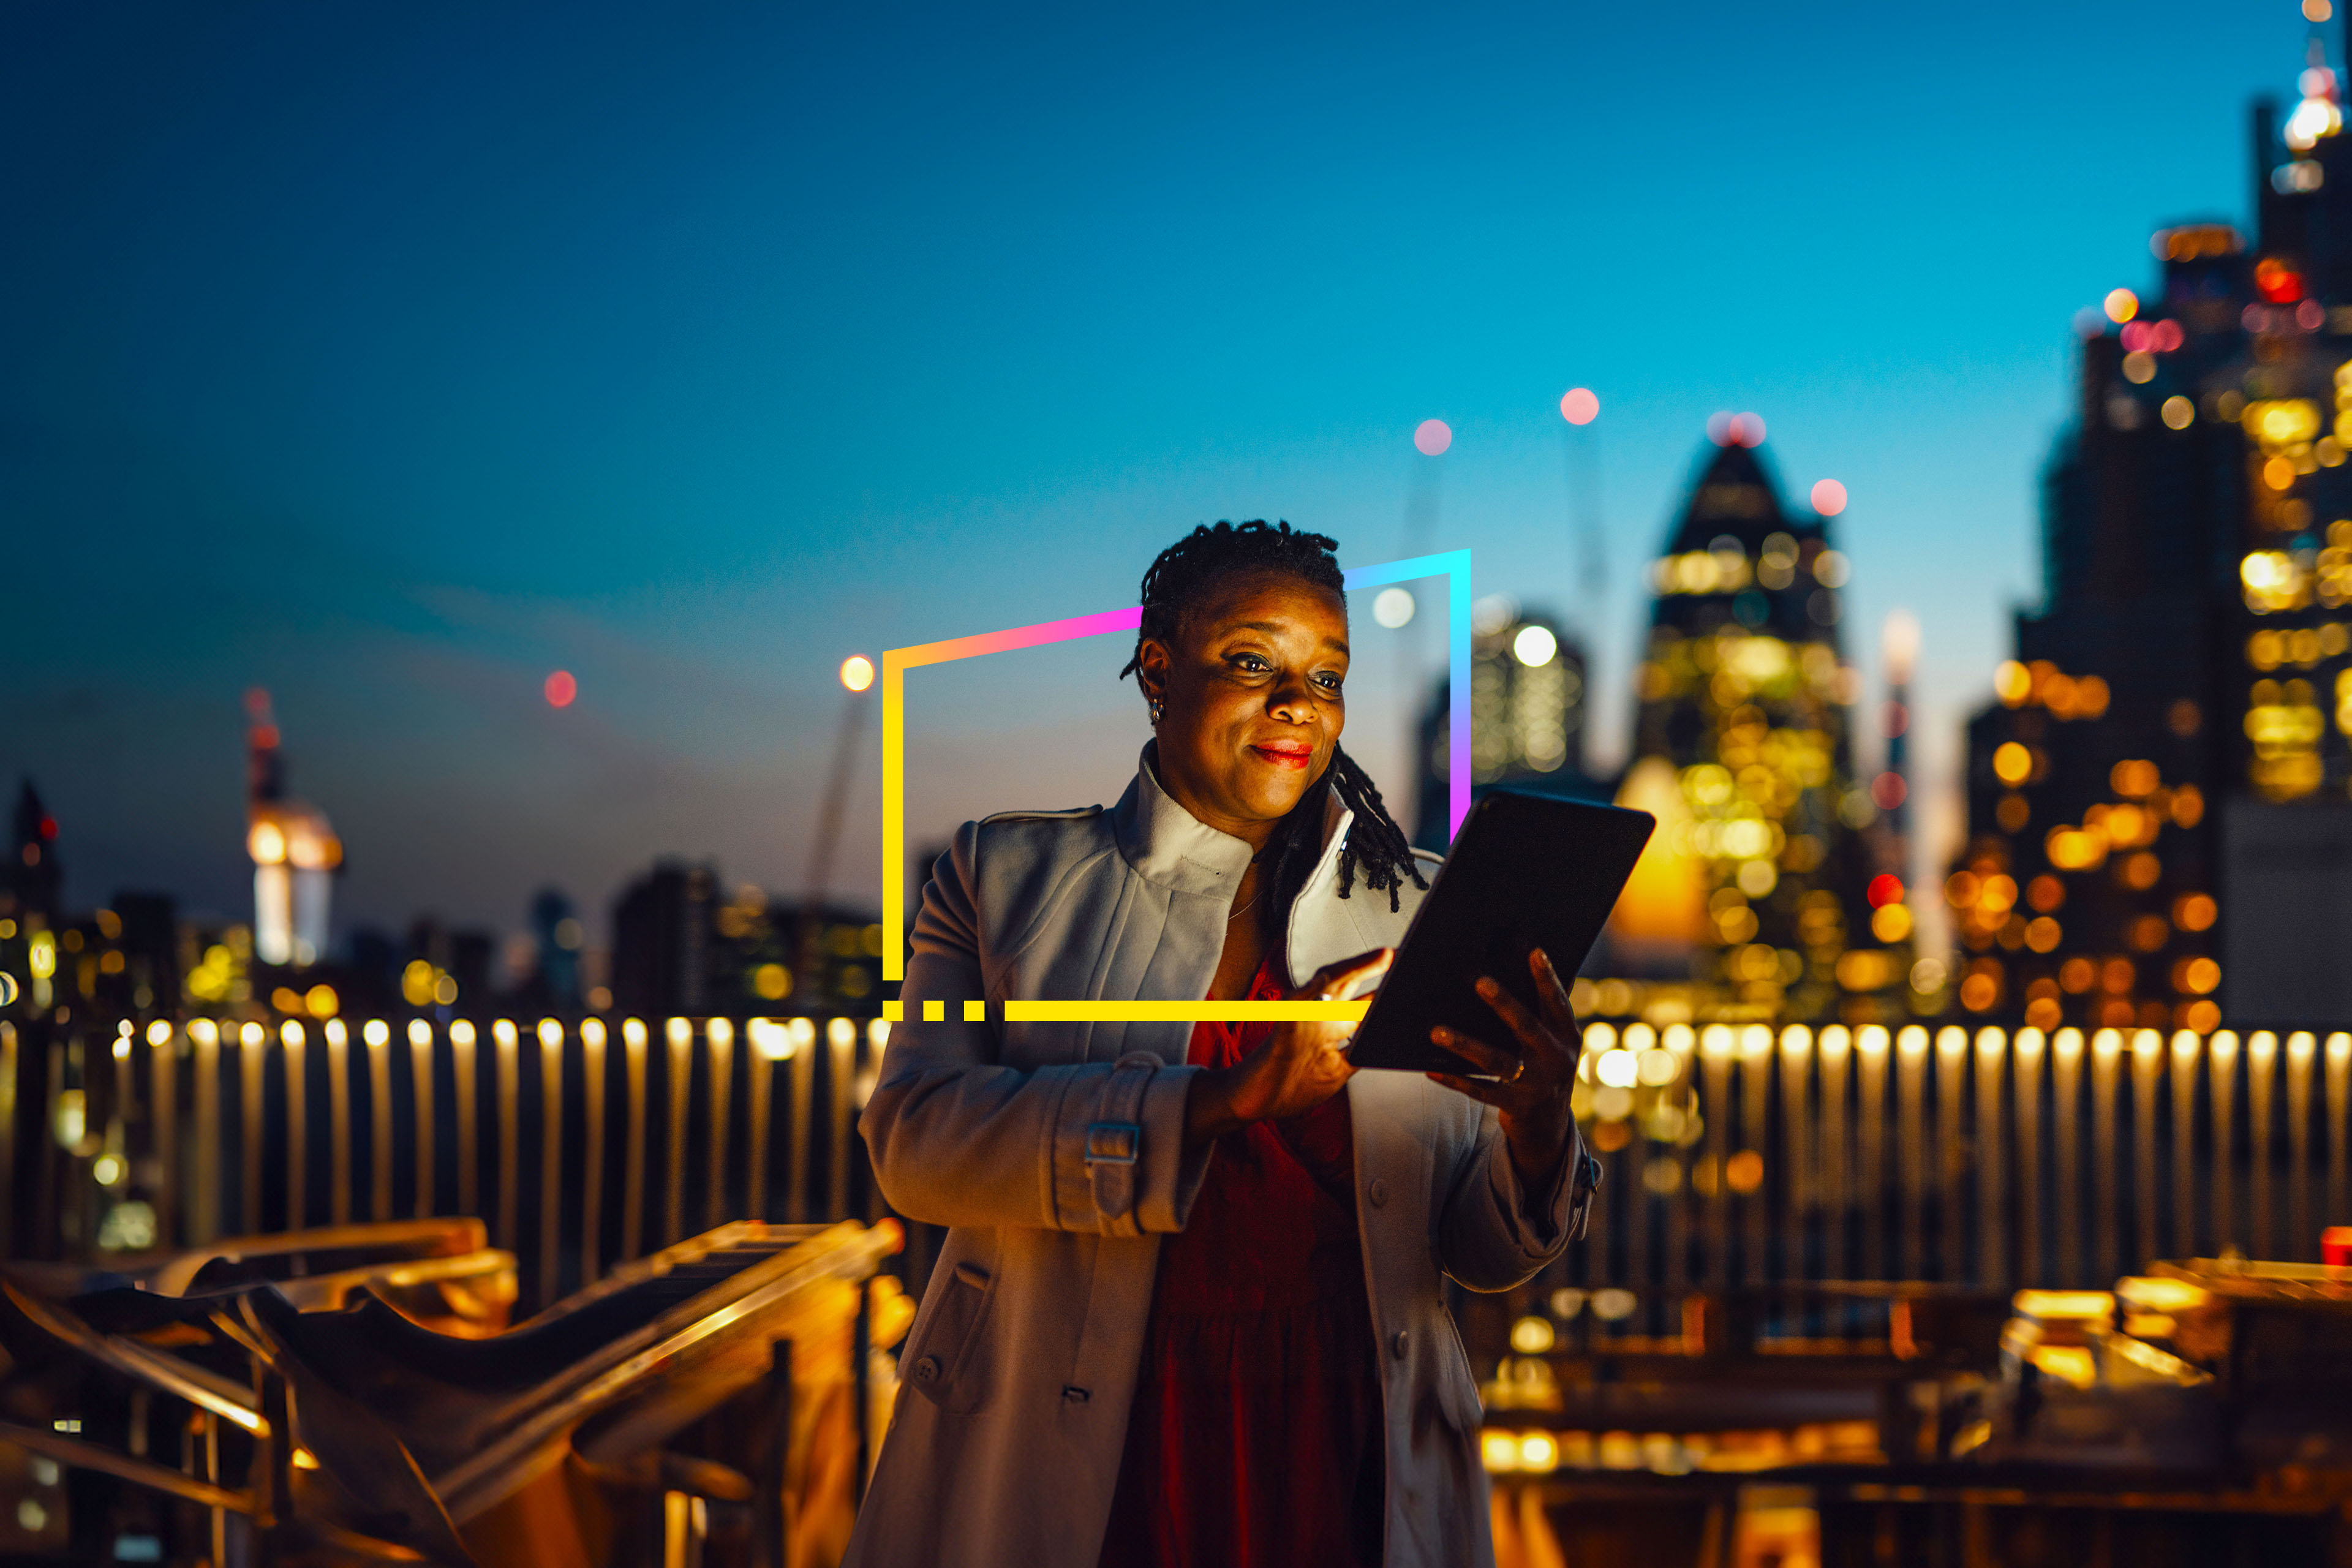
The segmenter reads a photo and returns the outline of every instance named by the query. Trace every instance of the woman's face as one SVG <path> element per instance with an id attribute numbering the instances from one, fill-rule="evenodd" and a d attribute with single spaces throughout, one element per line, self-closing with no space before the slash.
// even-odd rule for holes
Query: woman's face
<path id="1" fill-rule="evenodd" d="M 1160 781 L 1202 823 L 1263 847 L 1277 823 L 1328 766 L 1344 726 L 1343 685 L 1349 665 L 1346 614 L 1339 595 L 1286 575 L 1255 573 L 1228 577 L 1179 628 L 1175 647 L 1150 638 L 1143 643 L 1139 672 L 1146 695 L 1165 704 L 1157 730 Z"/>

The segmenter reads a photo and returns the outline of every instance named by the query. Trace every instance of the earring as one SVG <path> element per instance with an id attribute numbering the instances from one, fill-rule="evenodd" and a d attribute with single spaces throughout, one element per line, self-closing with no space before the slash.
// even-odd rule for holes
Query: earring
<path id="1" fill-rule="evenodd" d="M 1149 701 L 1149 713 L 1150 722 L 1156 727 L 1160 721 L 1164 711 L 1164 704 L 1156 698 Z"/>

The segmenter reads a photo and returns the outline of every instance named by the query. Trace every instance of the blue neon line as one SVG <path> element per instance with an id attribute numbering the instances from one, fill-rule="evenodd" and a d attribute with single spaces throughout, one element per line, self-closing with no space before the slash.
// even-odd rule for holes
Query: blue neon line
<path id="1" fill-rule="evenodd" d="M 1471 589 L 1471 551 L 1461 549 L 1345 571 L 1342 580 L 1349 590 L 1374 587 L 1442 574 L 1449 578 L 1449 840 L 1457 834 L 1470 806 L 1472 777 L 1470 680 L 1472 663 Z"/>

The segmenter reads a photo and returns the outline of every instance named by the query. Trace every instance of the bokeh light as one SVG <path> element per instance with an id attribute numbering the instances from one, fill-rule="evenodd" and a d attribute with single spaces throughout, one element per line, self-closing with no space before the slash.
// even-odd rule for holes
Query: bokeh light
<path id="1" fill-rule="evenodd" d="M 1563 396 L 1559 405 L 1562 416 L 1571 425 L 1581 426 L 1591 423 L 1597 416 L 1600 406 L 1597 395 L 1586 387 L 1570 388 Z"/>
<path id="2" fill-rule="evenodd" d="M 1382 590 L 1373 600 L 1373 616 L 1376 623 L 1385 628 L 1397 629 L 1408 625 L 1413 617 L 1417 607 L 1412 593 L 1401 586 L 1391 586 Z"/>
<path id="3" fill-rule="evenodd" d="M 1811 489 L 1810 499 L 1816 512 L 1824 517 L 1838 515 L 1846 508 L 1849 493 L 1841 482 L 1832 479 L 1825 479 L 1816 482 Z"/>
<path id="4" fill-rule="evenodd" d="M 1557 638 L 1551 631 L 1538 625 L 1528 625 L 1517 632 L 1513 642 L 1513 653 L 1521 664 L 1532 668 L 1538 668 L 1549 663 L 1557 653 Z"/>
<path id="5" fill-rule="evenodd" d="M 863 656 L 853 655 L 845 660 L 840 668 L 839 678 L 845 688 L 853 692 L 862 692 L 872 685 L 875 676 L 875 668 L 871 660 Z"/>
<path id="6" fill-rule="evenodd" d="M 1413 438 L 1416 448 L 1425 456 L 1435 457 L 1443 454 L 1449 448 L 1453 437 L 1450 427 L 1441 420 L 1433 418 L 1424 421 L 1416 428 Z"/>
<path id="7" fill-rule="evenodd" d="M 1706 423 L 1706 431 L 1708 440 L 1718 446 L 1728 446 L 1731 441 L 1731 433 L 1735 416 L 1727 412 L 1717 412 L 1710 416 Z"/>
<path id="8" fill-rule="evenodd" d="M 550 705 L 560 709 L 570 706 L 577 696 L 577 681 L 570 672 L 559 669 L 547 676 L 543 685 L 545 698 Z"/>
<path id="9" fill-rule="evenodd" d="M 1734 443 L 1750 448 L 1760 447 L 1766 438 L 1766 426 L 1761 416 L 1752 412 L 1744 412 L 1734 416 L 1729 425 L 1729 437 Z"/>
<path id="10" fill-rule="evenodd" d="M 2112 321 L 2118 323 L 2128 322 L 2137 315 L 2139 304 L 2137 295 L 2129 289 L 2118 287 L 2113 289 L 2104 298 L 2103 306 L 2105 315 Z"/>

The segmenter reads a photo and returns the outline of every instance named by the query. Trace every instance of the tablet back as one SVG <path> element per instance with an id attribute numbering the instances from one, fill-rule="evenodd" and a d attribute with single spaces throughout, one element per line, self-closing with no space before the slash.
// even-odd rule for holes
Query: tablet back
<path id="1" fill-rule="evenodd" d="M 1517 1038 L 1472 987 L 1480 975 L 1491 976 L 1540 1016 L 1527 954 L 1542 947 L 1564 983 L 1571 979 L 1596 941 L 1656 822 L 1648 813 L 1588 803 L 1497 791 L 1475 804 L 1413 921 L 1350 1049 L 1350 1059 L 1360 1068 L 1464 1072 L 1467 1064 L 1430 1041 L 1431 1027 L 1442 1024 L 1505 1049 L 1517 1049 Z"/>

